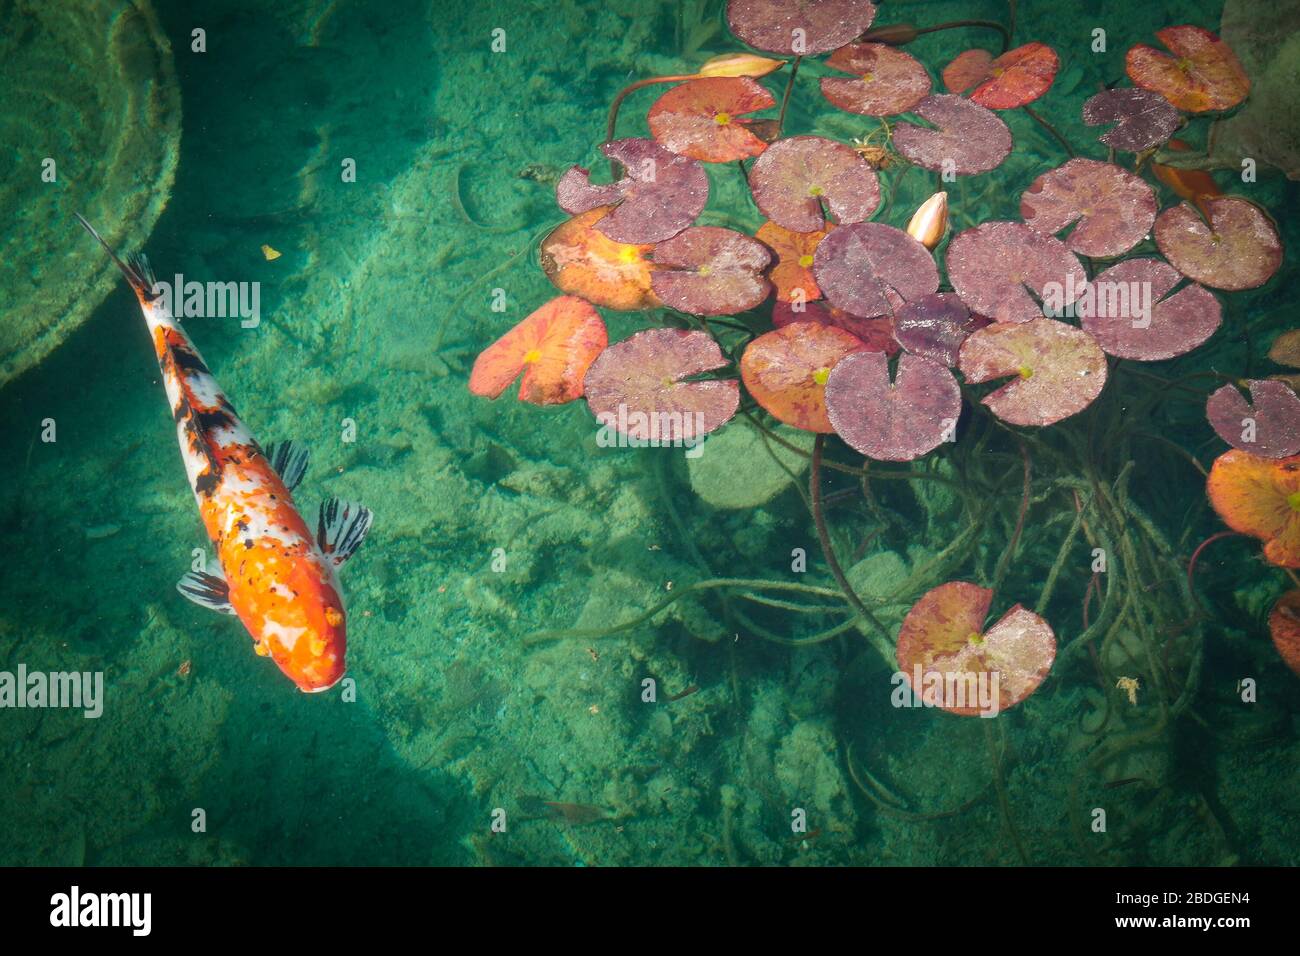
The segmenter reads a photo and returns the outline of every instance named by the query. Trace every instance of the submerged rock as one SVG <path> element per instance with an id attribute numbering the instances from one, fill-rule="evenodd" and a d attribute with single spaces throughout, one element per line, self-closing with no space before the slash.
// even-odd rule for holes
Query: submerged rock
<path id="1" fill-rule="evenodd" d="M 769 501 L 792 484 L 792 475 L 799 476 L 807 470 L 809 458 L 772 441 L 745 420 L 733 422 L 709 438 L 699 450 L 699 457 L 688 459 L 688 470 L 692 488 L 701 499 L 713 507 L 724 509 L 755 508 Z M 813 434 L 784 426 L 777 426 L 776 435 L 811 454 Z"/>

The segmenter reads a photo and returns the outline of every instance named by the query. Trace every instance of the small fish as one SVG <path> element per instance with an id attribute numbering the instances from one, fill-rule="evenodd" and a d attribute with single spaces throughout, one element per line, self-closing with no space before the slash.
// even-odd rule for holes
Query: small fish
<path id="1" fill-rule="evenodd" d="M 1210 173 L 1202 170 L 1184 169 L 1152 162 L 1150 167 L 1157 177 L 1179 196 L 1194 203 L 1208 222 L 1210 217 L 1206 200 L 1222 196 L 1223 193 Z M 1192 150 L 1189 145 L 1178 139 L 1170 139 L 1166 145 L 1173 151 L 1186 152 Z"/>
<path id="2" fill-rule="evenodd" d="M 321 504 L 313 535 L 290 496 L 306 471 L 308 452 L 291 441 L 261 448 L 237 414 L 183 329 L 156 292 L 152 271 L 144 256 L 132 256 L 124 263 L 82 216 L 76 217 L 109 254 L 135 292 L 151 336 L 177 430 L 182 457 L 205 529 L 217 554 L 222 575 L 190 570 L 176 585 L 183 596 L 209 609 L 237 616 L 252 637 L 256 654 L 270 657 L 302 692 L 319 692 L 334 686 L 345 673 L 346 617 L 336 571 L 358 548 L 372 525 L 372 512 L 356 504 L 331 498 Z"/>
<path id="3" fill-rule="evenodd" d="M 281 257 L 282 253 L 281 253 L 266 243 L 260 247 L 266 261 L 273 261 Z"/>

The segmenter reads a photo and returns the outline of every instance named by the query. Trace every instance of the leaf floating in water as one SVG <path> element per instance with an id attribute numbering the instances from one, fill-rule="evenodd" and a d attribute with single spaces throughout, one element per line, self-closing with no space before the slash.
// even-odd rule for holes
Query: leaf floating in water
<path id="1" fill-rule="evenodd" d="M 984 701 L 998 712 L 1014 706 L 1035 692 L 1049 673 L 1055 657 L 1057 643 L 1052 628 L 1044 619 L 1017 604 L 992 626 L 984 629 L 994 591 L 966 582 L 948 582 L 933 589 L 916 602 L 903 621 L 897 644 L 898 667 L 920 698 L 961 716 L 989 716 L 972 695 L 983 686 L 991 696 L 995 674 L 998 699 Z M 922 674 L 922 687 L 914 686 L 917 668 Z"/>
<path id="2" fill-rule="evenodd" d="M 973 333 L 960 348 L 959 367 L 968 383 L 975 384 L 1014 375 L 1013 381 L 987 395 L 982 402 L 1002 420 L 1015 425 L 1047 426 L 1084 410 L 1101 392 L 1107 377 L 1106 355 L 1089 333 L 1054 319 L 1041 318 L 1025 323 L 995 323 Z"/>
<path id="3" fill-rule="evenodd" d="M 283 254 L 268 244 L 263 244 L 260 248 L 265 260 L 268 261 L 273 261 L 281 257 Z"/>
<path id="4" fill-rule="evenodd" d="M 495 399 L 523 372 L 519 400 L 541 405 L 564 403 L 583 396 L 583 375 L 607 344 L 606 328 L 598 312 L 590 303 L 574 296 L 560 296 L 541 306 L 481 353 L 475 362 L 469 381 L 469 389 L 474 394 Z"/>
<path id="5" fill-rule="evenodd" d="M 1117 357 L 1145 361 L 1164 360 L 1188 353 L 1208 340 L 1221 324 L 1221 306 L 1212 293 L 1198 285 L 1190 283 L 1168 298 L 1163 298 L 1184 279 L 1172 266 L 1155 258 L 1135 258 L 1118 263 L 1095 278 L 1084 298 L 1089 304 L 1081 319 L 1081 327 L 1094 336 L 1104 351 Z"/>
<path id="6" fill-rule="evenodd" d="M 957 366 L 960 346 L 972 332 L 989 324 L 989 320 L 980 315 L 973 315 L 955 293 L 933 293 L 907 303 L 894 315 L 894 336 L 900 346 L 909 352 L 935 360 L 950 368 Z"/>
<path id="7" fill-rule="evenodd" d="M 757 49 L 787 55 L 814 55 L 831 51 L 851 42 L 869 27 L 875 15 L 875 6 L 867 0 L 728 0 L 727 19 L 733 33 L 745 43 Z"/>
<path id="8" fill-rule="evenodd" d="M 930 452 L 953 433 L 962 405 L 960 387 L 948 368 L 935 360 L 905 353 L 900 357 L 895 378 L 891 383 L 887 356 L 883 353 L 862 351 L 847 355 L 834 366 L 826 382 L 825 399 L 828 417 L 837 434 L 854 449 L 871 458 L 884 461 L 908 461 Z"/>
<path id="9" fill-rule="evenodd" d="M 1157 93 L 1139 88 L 1121 88 L 1102 91 L 1083 103 L 1082 120 L 1089 126 L 1117 123 L 1115 127 L 1100 137 L 1101 142 L 1117 150 L 1129 152 L 1140 152 L 1165 143 L 1178 127 L 1182 119 L 1179 111 L 1162 96 Z"/>
<path id="10" fill-rule="evenodd" d="M 993 221 L 962 231 L 950 241 L 946 254 L 946 263 L 950 282 L 969 308 L 998 322 L 1029 322 L 1042 316 L 1041 302 L 1051 296 L 1051 305 L 1064 309 L 1079 298 L 1087 284 L 1087 275 L 1077 258 L 1060 240 L 1040 233 L 1024 223 Z"/>
<path id="11" fill-rule="evenodd" d="M 777 302 L 773 309 L 773 325 L 779 329 L 796 322 L 814 322 L 842 329 L 860 340 L 864 350 L 885 353 L 891 357 L 898 352 L 899 346 L 894 337 L 894 320 L 889 316 L 866 318 L 853 315 L 822 301 L 807 302 L 800 312 L 790 303 Z"/>
<path id="12" fill-rule="evenodd" d="M 1049 89 L 1059 68 L 1059 57 L 1051 47 L 1039 42 L 1032 42 L 1008 51 L 995 59 L 984 50 L 971 50 L 959 55 L 942 73 L 947 90 L 953 93 L 962 93 L 975 87 L 969 95 L 969 101 L 990 109 L 1009 109 L 1021 107 L 1038 99 Z"/>
<path id="13" fill-rule="evenodd" d="M 791 231 L 769 220 L 763 224 L 755 234 L 755 238 L 764 243 L 775 255 L 778 263 L 769 271 L 769 278 L 776 288 L 776 297 L 779 302 L 791 302 L 801 298 L 805 301 L 821 298 L 821 293 L 812 270 L 813 255 L 817 246 L 830 228 L 804 233 Z"/>
<path id="14" fill-rule="evenodd" d="M 1157 202 L 1153 188 L 1139 177 L 1117 165 L 1077 157 L 1039 176 L 1021 196 L 1020 213 L 1027 225 L 1044 234 L 1057 234 L 1073 223 L 1078 223 L 1065 240 L 1067 247 L 1079 254 L 1092 257 L 1112 257 L 1126 252 L 1143 239 L 1155 221 Z"/>
<path id="15" fill-rule="evenodd" d="M 934 125 L 933 129 L 906 122 L 899 122 L 894 129 L 892 140 L 895 147 L 903 156 L 915 164 L 932 171 L 968 175 L 986 172 L 999 166 L 1012 150 L 1012 136 L 1006 124 L 990 110 L 959 96 L 940 94 L 928 96 L 910 111 Z"/>
<path id="16" fill-rule="evenodd" d="M 635 440 L 661 444 L 694 441 L 722 426 L 735 415 L 739 402 L 739 386 L 735 380 L 683 381 L 689 377 L 720 369 L 729 363 L 716 343 L 706 332 L 656 328 L 639 332 L 605 350 L 590 367 L 585 378 L 586 399 L 591 410 L 600 422 Z"/>
<path id="17" fill-rule="evenodd" d="M 854 79 L 827 77 L 820 80 L 821 92 L 829 102 L 843 110 L 869 116 L 889 116 L 909 110 L 930 92 L 931 82 L 925 67 L 911 55 L 894 47 L 879 43 L 859 43 L 845 46 L 835 51 L 826 61 L 826 66 L 834 70 L 855 75 Z"/>
<path id="18" fill-rule="evenodd" d="M 1226 384 L 1211 394 L 1207 402 L 1207 417 L 1219 437 L 1233 447 L 1263 458 L 1285 458 L 1300 454 L 1300 397 L 1284 382 L 1269 380 L 1247 380 L 1251 398 L 1249 403 L 1235 386 Z"/>
<path id="19" fill-rule="evenodd" d="M 1254 288 L 1264 284 L 1279 268 L 1283 255 L 1282 244 L 1273 223 L 1258 207 L 1244 199 L 1226 197 L 1205 199 L 1202 204 L 1209 218 L 1208 226 L 1188 202 L 1166 209 L 1158 217 L 1155 224 L 1155 239 L 1160 251 L 1171 264 L 1186 276 L 1206 286 L 1231 291 Z"/>
<path id="20" fill-rule="evenodd" d="M 626 175 L 614 183 L 593 186 L 587 169 L 574 166 L 562 176 L 556 187 L 557 202 L 566 212 L 576 215 L 600 207 L 614 205 L 613 210 L 595 222 L 595 228 L 617 243 L 648 244 L 668 239 L 678 234 L 697 218 L 707 204 L 709 185 L 707 174 L 699 163 L 670 151 L 649 139 L 623 139 L 602 145 L 602 153 L 623 166 Z"/>
<path id="21" fill-rule="evenodd" d="M 881 223 L 858 223 L 837 228 L 822 240 L 814 255 L 814 273 L 825 297 L 831 304 L 854 315 L 868 318 L 891 314 L 903 303 L 937 291 L 939 283 L 938 270 L 929 251 L 904 231 Z"/>
<path id="22" fill-rule="evenodd" d="M 759 336 L 748 344 L 740 362 L 742 378 L 748 391 L 761 406 L 780 421 L 808 431 L 831 433 L 833 428 L 826 412 L 824 393 L 826 381 L 835 364 L 847 355 L 862 348 L 862 342 L 841 328 L 802 320 Z"/>
<path id="23" fill-rule="evenodd" d="M 1212 33 L 1199 27 L 1185 25 L 1165 28 L 1155 34 L 1174 56 L 1147 45 L 1136 45 L 1126 54 L 1126 72 L 1135 85 L 1162 95 L 1175 107 L 1190 113 L 1229 110 L 1243 101 L 1250 90 L 1250 81 L 1229 45 Z"/>
<path id="24" fill-rule="evenodd" d="M 653 137 L 668 150 L 696 160 L 715 163 L 735 161 L 760 155 L 767 147 L 767 142 L 748 128 L 748 122 L 740 116 L 775 106 L 772 94 L 750 77 L 717 77 L 691 80 L 669 90 L 654 103 L 648 114 L 648 124 Z"/>
<path id="25" fill-rule="evenodd" d="M 1271 360 L 1279 364 L 1293 368 L 1300 368 L 1300 329 L 1293 329 L 1279 335 L 1270 348 L 1268 356 Z"/>
<path id="26" fill-rule="evenodd" d="M 1220 456 L 1213 464 L 1207 483 L 1207 492 L 1216 513 L 1233 530 L 1265 541 L 1264 557 L 1274 565 L 1292 568 L 1300 567 L 1300 455 L 1274 460 L 1233 448 Z"/>
<path id="27" fill-rule="evenodd" d="M 755 307 L 768 298 L 772 286 L 762 274 L 771 257 L 767 247 L 757 240 L 738 232 L 720 227 L 691 227 L 674 238 L 656 245 L 654 252 L 656 270 L 652 276 L 652 288 L 663 302 L 673 308 L 699 315 L 719 315 L 744 311 Z"/>
<path id="28" fill-rule="evenodd" d="M 654 247 L 648 244 L 627 244 L 616 242 L 593 227 L 612 207 L 602 206 L 581 214 L 560 225 L 543 240 L 540 251 L 541 266 L 546 276 L 560 291 L 581 297 L 596 305 L 622 311 L 644 310 L 662 305 L 650 286 L 654 266 L 647 257 Z"/>
<path id="29" fill-rule="evenodd" d="M 1282 659 L 1293 672 L 1300 676 L 1300 590 L 1292 590 L 1285 593 L 1278 600 L 1271 612 L 1269 618 L 1270 634 L 1275 647 Z"/>
<path id="30" fill-rule="evenodd" d="M 756 205 L 769 219 L 794 232 L 815 232 L 826 228 L 825 208 L 839 224 L 860 222 L 870 217 L 880 203 L 879 184 L 874 170 L 855 150 L 843 144 L 815 136 L 798 136 L 777 141 L 755 161 L 750 173 L 751 188 Z"/>

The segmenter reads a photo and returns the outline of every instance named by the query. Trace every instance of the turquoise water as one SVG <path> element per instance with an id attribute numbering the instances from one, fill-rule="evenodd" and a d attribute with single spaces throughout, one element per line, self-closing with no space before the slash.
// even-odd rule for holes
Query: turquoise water
<path id="1" fill-rule="evenodd" d="M 1017 440 L 983 418 L 964 428 L 955 447 L 869 481 L 835 470 L 824 477 L 828 531 L 850 580 L 892 638 L 910 604 L 941 581 L 999 582 L 993 612 L 1037 603 L 1059 554 L 1062 570 L 1043 610 L 1059 641 L 1053 672 L 1032 697 L 991 722 L 890 705 L 892 669 L 872 625 L 848 626 L 830 640 L 792 646 L 849 619 L 809 516 L 807 447 L 778 456 L 739 418 L 690 462 L 677 450 L 600 448 L 585 402 L 546 408 L 470 395 L 465 384 L 477 352 L 556 293 L 537 265 L 536 240 L 562 218 L 551 187 L 571 163 L 594 164 L 609 102 L 632 79 L 687 72 L 711 55 L 735 50 L 718 2 L 212 2 L 201 13 L 161 0 L 155 6 L 173 47 L 184 117 L 175 189 L 145 248 L 161 276 L 261 283 L 261 325 L 197 318 L 186 326 L 218 379 L 262 443 L 291 437 L 312 448 L 312 468 L 295 496 L 310 521 L 317 501 L 336 494 L 373 507 L 376 527 L 341 575 L 349 606 L 349 672 L 356 694 L 303 695 L 251 647 L 239 623 L 184 601 L 173 586 L 204 543 L 140 311 L 122 283 L 48 359 L 0 391 L 0 548 L 0 668 L 104 673 L 104 715 L 49 709 L 0 710 L 0 862 L 11 864 L 884 865 L 1297 863 L 1300 681 L 1273 652 L 1264 619 L 1289 580 L 1242 537 L 1213 544 L 1198 564 L 1195 605 L 1180 588 L 1192 549 L 1223 526 L 1206 504 L 1203 477 L 1163 437 L 1206 467 L 1224 448 L 1203 420 L 1206 369 L 1243 377 L 1283 371 L 1262 356 L 1294 318 L 1296 186 L 1270 171 L 1248 186 L 1219 172 L 1221 188 L 1261 203 L 1279 224 L 1288 255 L 1277 275 L 1256 291 L 1223 294 L 1225 328 L 1187 358 L 1141 367 L 1177 388 L 1119 370 L 1092 409 L 1029 440 L 1034 482 L 1019 547 L 1003 565 L 1022 498 Z M 1219 28 L 1221 3 L 1021 2 L 1014 42 L 1041 40 L 1059 49 L 1062 71 L 1036 110 L 1085 156 L 1107 158 L 1078 113 L 1084 99 L 1123 74 L 1123 51 L 1171 23 Z M 1006 113 L 1016 150 L 998 170 L 951 186 L 953 230 L 1017 214 L 1019 192 L 1066 157 L 1060 145 L 1020 110 Z M 1117 608 L 1099 609 L 1084 537 L 1071 538 L 1073 490 L 1092 479 L 1111 489 L 1119 510 L 1091 520 L 1114 535 Z M 816 88 L 824 68 L 810 60 L 797 77 L 786 129 L 851 141 L 879 124 L 829 107 Z M 1005 3 L 972 1 L 882 3 L 878 23 L 1007 18 Z M 708 170 L 715 188 L 704 222 L 752 231 L 761 223 L 730 163 Z M 989 29 L 930 33 L 907 47 L 933 74 L 972 44 L 998 49 Z M 882 170 L 891 205 L 878 219 L 899 226 L 936 187 L 933 173 Z M 722 578 L 800 582 L 833 596 L 690 586 Z M 605 312 L 611 342 L 674 317 Z M 618 625 L 676 595 L 652 620 L 605 637 L 537 632 Z M 641 136 L 654 88 L 626 100 L 619 132 Z M 1083 629 L 1085 595 L 1092 615 L 1126 613 L 1106 635 Z M 855 469 L 862 458 L 832 438 L 826 460 Z M 1109 53 L 1090 51 L 1094 27 L 1108 29 Z M 1242 679 L 1258 682 L 1258 702 L 1241 701 Z M 193 29 L 206 29 L 207 52 L 190 51 Z M 1114 684 L 1137 677 L 1137 704 Z M 779 97 L 787 71 L 762 81 Z"/>

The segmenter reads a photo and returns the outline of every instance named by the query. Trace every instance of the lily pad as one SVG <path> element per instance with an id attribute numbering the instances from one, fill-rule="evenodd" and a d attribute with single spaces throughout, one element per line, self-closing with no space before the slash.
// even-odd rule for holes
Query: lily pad
<path id="1" fill-rule="evenodd" d="M 773 325 L 778 329 L 796 322 L 810 321 L 842 329 L 860 340 L 864 350 L 882 352 L 892 357 L 900 349 L 894 337 L 894 322 L 891 316 L 868 318 L 853 315 L 822 301 L 809 301 L 799 311 L 793 303 L 776 302 L 773 309 Z"/>
<path id="2" fill-rule="evenodd" d="M 1177 129 L 1181 121 L 1181 113 L 1159 93 L 1139 88 L 1120 88 L 1101 91 L 1083 103 L 1082 120 L 1091 127 L 1116 122 L 1115 127 L 1100 137 L 1101 142 L 1117 150 L 1129 152 L 1141 152 L 1166 142 Z"/>
<path id="3" fill-rule="evenodd" d="M 1192 113 L 1230 109 L 1243 101 L 1250 90 L 1250 81 L 1230 46 L 1212 33 L 1197 26 L 1184 25 L 1165 28 L 1156 33 L 1157 38 L 1171 51 L 1171 55 L 1147 45 L 1136 45 L 1126 54 L 1126 71 L 1134 84 L 1162 95 L 1178 109 Z"/>
<path id="4" fill-rule="evenodd" d="M 968 383 L 975 384 L 1014 375 L 1014 380 L 984 397 L 983 403 L 1001 419 L 1015 425 L 1047 426 L 1084 410 L 1101 392 L 1107 377 L 1106 355 L 1089 333 L 1054 319 L 1041 318 L 1025 323 L 996 323 L 972 333 L 959 350 L 959 368 Z"/>
<path id="5" fill-rule="evenodd" d="M 865 0 L 728 0 L 727 19 L 733 33 L 745 43 L 757 49 L 788 55 L 813 55 L 834 50 L 852 41 L 869 27 L 875 15 L 875 5 Z"/>
<path id="6" fill-rule="evenodd" d="M 845 356 L 862 348 L 861 341 L 842 329 L 811 321 L 790 324 L 758 337 L 749 343 L 741 359 L 740 367 L 742 378 L 748 391 L 761 406 L 780 421 L 808 431 L 831 433 L 833 429 L 825 409 L 824 388 L 831 370 Z"/>
<path id="7" fill-rule="evenodd" d="M 597 310 L 585 300 L 572 296 L 562 296 L 551 300 L 533 312 L 480 354 L 474 364 L 468 387 L 473 394 L 495 399 L 523 372 L 519 400 L 541 405 L 564 403 L 583 396 L 583 376 L 607 344 L 607 330 Z"/>
<path id="8" fill-rule="evenodd" d="M 870 458 L 886 461 L 909 461 L 928 453 L 954 433 L 962 402 L 960 387 L 951 372 L 943 364 L 918 355 L 904 354 L 899 358 L 895 378 L 891 383 L 888 357 L 884 353 L 861 351 L 846 356 L 833 367 L 826 384 L 825 399 L 828 417 L 836 433 L 853 448 Z"/>
<path id="9" fill-rule="evenodd" d="M 1300 455 L 1300 398 L 1285 382 L 1270 380 L 1247 380 L 1251 398 L 1249 403 L 1235 386 L 1226 384 L 1211 394 L 1207 402 L 1207 417 L 1219 437 L 1232 446 L 1260 457 L 1275 459 Z"/>
<path id="10" fill-rule="evenodd" d="M 541 266 L 547 277 L 560 291 L 581 297 L 595 305 L 622 311 L 644 310 L 662 305 L 651 287 L 651 274 L 654 266 L 647 257 L 654 247 L 648 244 L 627 244 L 616 242 L 593 227 L 613 207 L 598 207 L 579 215 L 560 225 L 543 240 L 540 250 Z"/>
<path id="11" fill-rule="evenodd" d="M 827 233 L 828 229 L 805 233 L 791 231 L 773 222 L 767 221 L 757 231 L 754 237 L 770 248 L 778 261 L 769 272 L 769 278 L 775 287 L 777 300 L 781 302 L 806 301 L 821 298 L 821 293 L 812 269 L 813 255 L 817 246 Z"/>
<path id="12" fill-rule="evenodd" d="M 1293 672 L 1300 676 L 1300 590 L 1292 590 L 1283 594 L 1274 606 L 1269 617 L 1270 634 L 1275 647 L 1282 659 Z"/>
<path id="13" fill-rule="evenodd" d="M 950 241 L 946 254 L 948 277 L 954 288 L 969 308 L 998 322 L 1028 322 L 1043 316 L 1041 301 L 1062 310 L 1079 298 L 1087 284 L 1087 275 L 1078 259 L 1060 240 L 1043 234 L 1023 223 L 993 220 L 963 231 Z"/>
<path id="14" fill-rule="evenodd" d="M 1275 339 L 1268 352 L 1268 357 L 1276 363 L 1294 368 L 1300 368 L 1300 329 L 1294 329 L 1284 332 Z"/>
<path id="15" fill-rule="evenodd" d="M 623 139 L 602 145 L 602 152 L 622 166 L 626 174 L 613 184 L 591 185 L 588 169 L 576 166 L 571 168 L 559 179 L 556 189 L 558 205 L 571 215 L 610 205 L 616 207 L 596 222 L 594 227 L 616 242 L 638 244 L 655 243 L 675 236 L 692 223 L 706 207 L 709 191 L 708 176 L 700 164 L 646 139 Z"/>
<path id="16" fill-rule="evenodd" d="M 974 331 L 989 324 L 989 320 L 970 312 L 956 293 L 933 293 L 907 303 L 894 315 L 894 336 L 900 346 L 908 352 L 935 360 L 950 368 L 957 365 L 960 346 Z"/>
<path id="17" fill-rule="evenodd" d="M 999 166 L 1011 151 L 1013 138 L 1007 125 L 990 110 L 961 96 L 939 94 L 928 96 L 910 110 L 936 127 L 929 128 L 902 121 L 894 127 L 892 142 L 896 149 L 911 162 L 932 171 L 968 175 L 986 172 Z"/>
<path id="18" fill-rule="evenodd" d="M 967 582 L 949 582 L 931 590 L 911 608 L 901 626 L 897 646 L 898 667 L 921 700 L 962 716 L 989 716 L 1018 704 L 1034 692 L 1050 672 L 1057 651 L 1054 630 L 1042 618 L 1017 604 L 988 629 L 984 628 L 994 591 Z M 982 707 L 976 693 L 981 684 L 991 698 L 996 675 L 997 701 L 988 699 L 989 710 Z M 914 685 L 919 670 L 923 686 Z"/>
<path id="19" fill-rule="evenodd" d="M 937 291 L 939 282 L 938 270 L 929 251 L 904 231 L 881 223 L 858 223 L 837 228 L 822 240 L 814 255 L 814 273 L 828 302 L 854 315 L 869 318 L 893 313 L 897 303 L 889 298 L 891 292 L 905 302 Z"/>
<path id="20" fill-rule="evenodd" d="M 870 217 L 880 203 L 879 183 L 872 166 L 851 147 L 818 136 L 798 136 L 777 141 L 756 160 L 750 171 L 750 185 L 756 205 L 769 219 L 794 232 L 814 232 L 826 228 L 826 210 L 841 224 L 861 222 Z"/>
<path id="21" fill-rule="evenodd" d="M 1264 556 L 1273 565 L 1300 569 L 1300 456 L 1275 459 L 1258 456 L 1233 448 L 1218 457 L 1213 465 L 1207 483 L 1207 493 L 1216 512 L 1232 530 L 1264 540 Z"/>
<path id="22" fill-rule="evenodd" d="M 760 155 L 768 144 L 747 127 L 748 121 L 739 118 L 743 115 L 772 107 L 775 102 L 771 94 L 751 77 L 713 77 L 688 81 L 667 91 L 652 106 L 648 115 L 649 128 L 656 141 L 675 153 L 706 162 L 728 162 Z"/>
<path id="23" fill-rule="evenodd" d="M 1117 357 L 1145 361 L 1163 360 L 1188 353 L 1210 338 L 1221 324 L 1221 306 L 1212 293 L 1197 284 L 1189 284 L 1168 298 L 1163 298 L 1184 278 L 1172 266 L 1155 258 L 1135 258 L 1118 263 L 1095 278 L 1076 307 L 1084 329 L 1094 336 L 1104 351 Z"/>
<path id="24" fill-rule="evenodd" d="M 1113 257 L 1128 251 L 1145 237 L 1155 220 L 1157 209 L 1156 193 L 1143 179 L 1114 164 L 1077 157 L 1037 177 L 1021 197 L 1020 214 L 1027 224 L 1043 234 L 1055 234 L 1077 222 L 1065 242 L 1073 252 L 1092 257 Z"/>
<path id="25" fill-rule="evenodd" d="M 1160 214 L 1155 223 L 1155 239 L 1160 251 L 1171 264 L 1185 275 L 1206 286 L 1232 291 L 1254 288 L 1264 284 L 1280 266 L 1283 255 L 1281 241 L 1271 220 L 1254 204 L 1242 199 L 1225 197 L 1204 199 L 1203 206 L 1209 218 L 1208 225 L 1188 202 L 1169 208 Z"/>
<path id="26" fill-rule="evenodd" d="M 700 315 L 717 315 L 745 311 L 763 302 L 771 294 L 771 285 L 762 273 L 772 258 L 767 247 L 756 239 L 735 231 L 719 227 L 691 227 L 673 238 L 658 244 L 654 249 L 655 270 L 652 275 L 652 289 L 665 304 L 682 311 Z"/>
<path id="27" fill-rule="evenodd" d="M 735 415 L 739 402 L 739 386 L 735 380 L 683 381 L 689 377 L 723 368 L 729 363 L 714 340 L 705 332 L 653 327 L 607 348 L 586 372 L 585 389 L 588 405 L 599 421 L 634 440 L 662 445 L 696 440 L 722 426 Z"/>
<path id="28" fill-rule="evenodd" d="M 855 75 L 853 79 L 829 76 L 820 80 L 821 90 L 826 99 L 840 109 L 868 116 L 889 116 L 909 110 L 930 92 L 931 80 L 924 66 L 908 53 L 883 43 L 858 43 L 844 46 L 834 52 L 826 61 L 826 66 L 834 70 Z"/>
<path id="29" fill-rule="evenodd" d="M 1051 47 L 1039 42 L 1031 42 L 993 58 L 984 50 L 970 50 L 958 56 L 943 72 L 944 85 L 954 94 L 971 90 L 968 100 L 990 109 L 1009 109 L 1021 107 L 1038 99 L 1049 89 L 1059 68 L 1059 57 Z"/>

